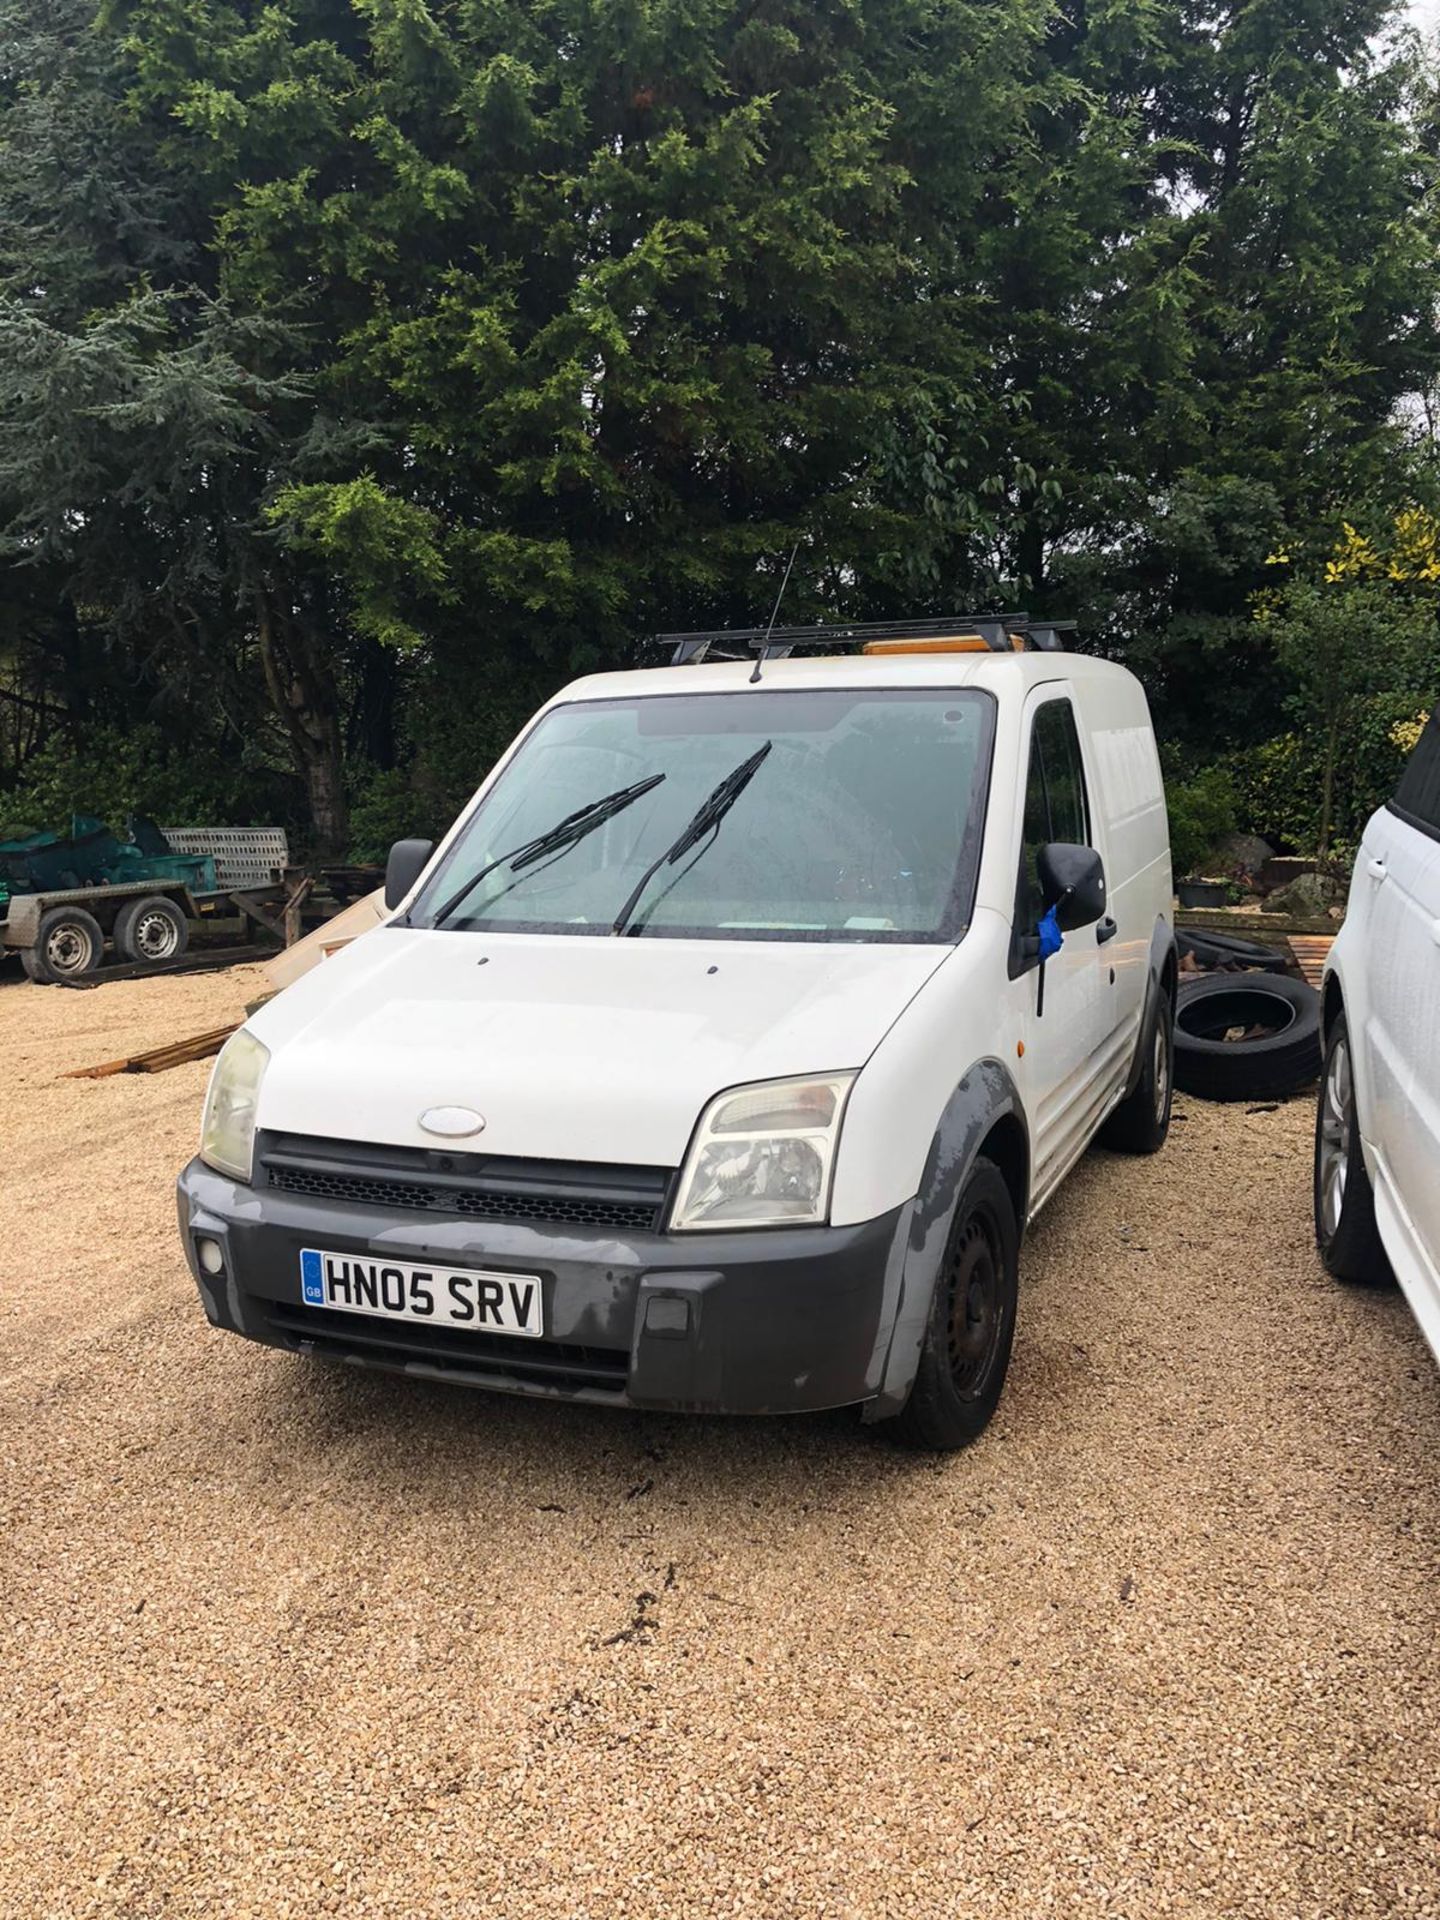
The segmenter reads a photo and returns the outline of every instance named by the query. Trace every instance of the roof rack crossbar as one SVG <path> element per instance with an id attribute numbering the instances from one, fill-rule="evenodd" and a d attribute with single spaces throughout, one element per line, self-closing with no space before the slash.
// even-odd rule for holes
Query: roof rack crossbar
<path id="1" fill-rule="evenodd" d="M 820 624 L 801 626 L 666 633 L 657 635 L 654 644 L 672 649 L 672 665 L 696 664 L 708 660 L 780 659 L 797 651 L 847 651 L 881 640 L 934 639 L 978 633 L 994 651 L 1014 651 L 1017 641 L 1023 650 L 1055 651 L 1062 646 L 1060 635 L 1075 630 L 1075 621 L 1033 620 L 1024 612 L 999 614 L 958 613 L 944 618 L 906 621 Z"/>

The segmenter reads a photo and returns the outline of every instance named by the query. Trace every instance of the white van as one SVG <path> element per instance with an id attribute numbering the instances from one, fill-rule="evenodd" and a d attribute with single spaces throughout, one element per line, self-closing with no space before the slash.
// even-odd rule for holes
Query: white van
<path id="1" fill-rule="evenodd" d="M 387 870 L 388 921 L 257 1011 L 216 1062 L 198 1156 L 180 1177 L 180 1226 L 210 1321 L 274 1346 L 487 1387 L 635 1407 L 757 1413 L 856 1405 L 921 1446 L 955 1448 L 981 1432 L 1001 1394 L 1015 1324 L 1020 1234 L 1105 1122 L 1116 1145 L 1153 1152 L 1169 1129 L 1175 964 L 1167 825 L 1156 747 L 1141 685 L 1119 666 L 1059 650 L 1055 629 L 970 617 L 898 627 L 678 637 L 676 666 L 584 678 L 556 696 L 519 736 L 440 847 L 401 842 Z"/>

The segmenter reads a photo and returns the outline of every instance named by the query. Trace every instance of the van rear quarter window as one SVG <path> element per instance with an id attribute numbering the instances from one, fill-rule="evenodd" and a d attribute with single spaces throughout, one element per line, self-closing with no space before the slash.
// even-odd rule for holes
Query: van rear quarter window
<path id="1" fill-rule="evenodd" d="M 994 696 L 977 689 L 761 689 L 742 692 L 659 695 L 564 703 L 542 717 L 474 811 L 409 915 L 409 925 L 495 931 L 608 932 L 652 866 L 624 928 L 629 935 L 836 940 L 950 940 L 963 931 L 972 907 L 995 727 Z M 511 865 L 510 858 L 583 808 L 648 781 L 657 781 L 563 849 Z M 668 857 L 707 804 L 720 814 L 674 859 Z M 451 916 L 442 907 L 492 864 Z M 726 784 L 765 750 L 727 803 Z"/>

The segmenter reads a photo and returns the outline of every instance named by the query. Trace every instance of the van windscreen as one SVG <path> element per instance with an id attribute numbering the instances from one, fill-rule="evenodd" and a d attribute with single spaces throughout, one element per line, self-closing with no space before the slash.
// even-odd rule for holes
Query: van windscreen
<path id="1" fill-rule="evenodd" d="M 673 694 L 567 703 L 538 720 L 468 818 L 407 917 L 407 924 L 472 930 L 607 934 L 619 922 L 627 936 L 862 941 L 948 941 L 959 937 L 971 912 L 993 738 L 994 700 L 978 689 L 758 689 L 735 693 Z"/>

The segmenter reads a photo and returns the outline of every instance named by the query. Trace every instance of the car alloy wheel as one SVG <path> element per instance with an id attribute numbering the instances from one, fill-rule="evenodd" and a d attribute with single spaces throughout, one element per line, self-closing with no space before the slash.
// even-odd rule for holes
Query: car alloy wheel
<path id="1" fill-rule="evenodd" d="M 1321 1099 L 1319 1155 L 1319 1212 L 1322 1231 L 1332 1239 L 1338 1230 L 1343 1212 L 1349 1165 L 1349 1145 L 1353 1091 L 1347 1038 L 1340 1037 L 1332 1048 Z"/>

